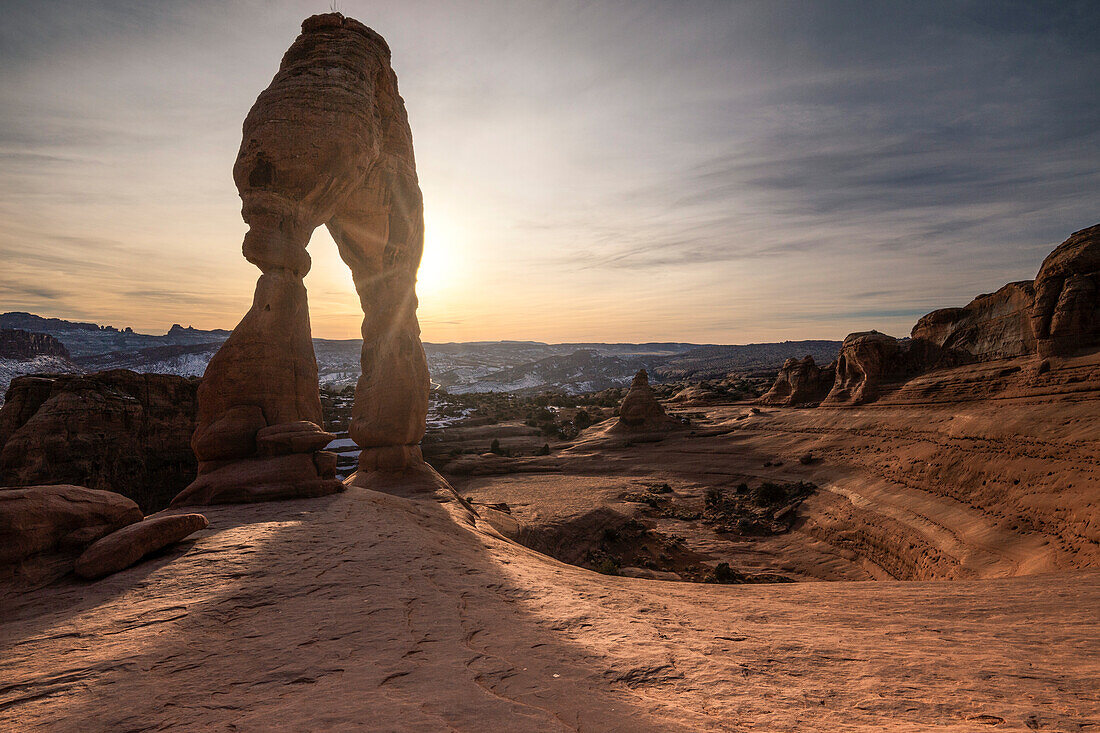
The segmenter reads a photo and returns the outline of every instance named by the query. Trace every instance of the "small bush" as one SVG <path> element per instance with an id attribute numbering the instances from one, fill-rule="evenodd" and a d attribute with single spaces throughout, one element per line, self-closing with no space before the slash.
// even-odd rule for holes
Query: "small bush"
<path id="1" fill-rule="evenodd" d="M 770 482 L 765 482 L 752 492 L 752 498 L 755 503 L 760 506 L 768 506 L 784 503 L 788 498 L 788 494 L 786 489 L 783 485 Z"/>
<path id="2" fill-rule="evenodd" d="M 596 571 L 602 574 L 616 576 L 620 574 L 620 564 L 618 560 L 611 557 L 609 557 L 602 560 L 596 567 Z"/>

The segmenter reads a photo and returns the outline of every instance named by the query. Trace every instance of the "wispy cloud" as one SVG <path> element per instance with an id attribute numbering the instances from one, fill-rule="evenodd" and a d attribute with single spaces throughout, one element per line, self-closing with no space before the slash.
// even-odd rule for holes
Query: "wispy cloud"
<path id="1" fill-rule="evenodd" d="M 839 335 L 871 326 L 904 332 L 918 314 L 1032 275 L 1046 251 L 1070 232 L 1100 220 L 1100 49 L 1100 6 L 1090 2 L 708 2 L 449 2 L 421 0 L 383 5 L 347 0 L 341 7 L 387 36 L 412 122 L 434 253 L 446 252 L 453 282 L 445 298 L 423 297 L 425 336 L 437 340 L 506 337 L 551 340 L 693 339 L 716 342 Z M 7 4 L 0 39 L 0 255 L 6 267 L 0 308 L 47 307 L 100 310 L 102 319 L 150 327 L 188 318 L 197 325 L 230 326 L 247 306 L 256 271 L 241 260 L 239 206 L 229 173 L 239 140 L 240 122 L 309 9 L 296 2 L 215 4 L 198 0 L 167 4 L 54 2 Z M 313 247 L 315 323 L 340 335 L 358 328 L 339 263 L 320 243 Z"/>

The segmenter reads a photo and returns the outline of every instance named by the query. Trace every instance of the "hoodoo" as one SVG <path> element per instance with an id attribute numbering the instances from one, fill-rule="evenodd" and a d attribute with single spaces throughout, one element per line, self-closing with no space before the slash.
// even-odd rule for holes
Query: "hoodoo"
<path id="1" fill-rule="evenodd" d="M 640 369 L 636 374 L 628 391 L 621 402 L 619 419 L 612 429 L 618 432 L 658 432 L 672 429 L 682 426 L 679 421 L 667 415 L 649 384 L 648 375 L 645 369 Z"/>
<path id="2" fill-rule="evenodd" d="M 261 93 L 244 122 L 242 144 L 232 173 L 243 201 L 242 216 L 249 226 L 243 245 L 244 256 L 261 270 L 252 307 L 208 365 L 198 396 L 198 417 L 192 445 L 199 460 L 198 478 L 173 501 L 175 505 L 253 501 L 329 494 L 343 487 L 334 477 L 335 456 L 322 450 L 333 436 L 324 432 L 304 280 L 312 262 L 305 249 L 315 228 L 326 225 L 351 272 L 364 314 L 361 376 L 357 384 L 350 435 L 361 448 L 360 469 L 350 482 L 380 489 L 379 478 L 408 476 L 442 482 L 423 462 L 418 444 L 424 433 L 430 382 L 416 314 L 415 282 L 423 245 L 423 205 L 415 168 L 410 129 L 385 40 L 368 27 L 336 12 L 307 18 L 269 87 Z"/>

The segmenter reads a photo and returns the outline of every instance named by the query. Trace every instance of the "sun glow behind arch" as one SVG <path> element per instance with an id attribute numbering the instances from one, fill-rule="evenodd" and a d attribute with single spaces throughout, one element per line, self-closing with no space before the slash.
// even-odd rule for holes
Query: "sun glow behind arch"
<path id="1" fill-rule="evenodd" d="M 437 212 L 425 212 L 425 230 L 423 254 L 417 277 L 417 293 L 422 305 L 428 303 L 434 306 L 439 306 L 446 293 L 453 291 L 460 286 L 464 278 L 465 262 L 461 254 L 464 242 L 463 231 L 450 218 Z"/>
<path id="2" fill-rule="evenodd" d="M 469 275 L 465 230 L 449 216 L 426 212 L 423 256 L 417 275 L 418 312 L 427 338 L 449 338 L 443 334 L 432 336 L 442 321 L 453 319 L 455 311 L 462 310 L 458 302 Z M 315 337 L 339 339 L 358 338 L 363 317 L 350 270 L 339 256 L 337 247 L 326 228 L 320 226 L 314 233 L 308 249 L 313 264 L 305 282 L 308 289 L 312 330 Z"/>

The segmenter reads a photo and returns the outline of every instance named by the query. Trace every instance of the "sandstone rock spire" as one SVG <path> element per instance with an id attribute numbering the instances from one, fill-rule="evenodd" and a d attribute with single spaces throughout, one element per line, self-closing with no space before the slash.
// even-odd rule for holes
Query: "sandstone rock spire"
<path id="1" fill-rule="evenodd" d="M 667 415 L 649 383 L 648 375 L 645 369 L 640 369 L 636 374 L 628 391 L 621 402 L 619 419 L 611 430 L 618 432 L 656 432 L 674 429 L 683 426 L 678 420 Z"/>
<path id="2" fill-rule="evenodd" d="M 232 173 L 243 201 L 242 215 L 249 226 L 243 245 L 244 256 L 261 270 L 252 307 L 211 361 L 198 394 L 198 425 L 191 443 L 199 460 L 199 478 L 175 499 L 174 504 L 233 502 L 320 495 L 339 490 L 333 455 L 320 451 L 333 437 L 323 430 L 304 279 L 311 265 L 306 247 L 315 228 L 327 225 L 352 276 L 364 311 L 362 373 L 357 385 L 350 435 L 363 449 L 356 484 L 370 485 L 376 472 L 407 472 L 434 479 L 417 447 L 425 429 L 429 382 L 416 314 L 415 282 L 423 245 L 423 205 L 415 169 L 410 129 L 385 40 L 361 23 L 335 12 L 307 18 L 268 88 L 261 93 L 243 123 L 243 141 Z"/>

